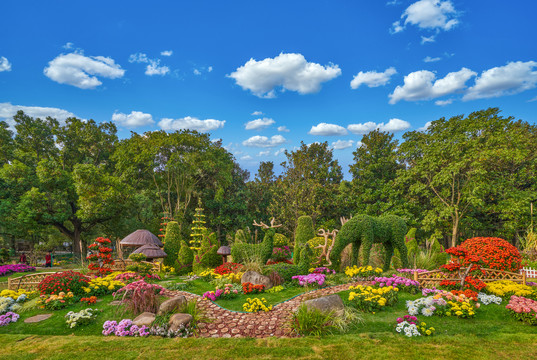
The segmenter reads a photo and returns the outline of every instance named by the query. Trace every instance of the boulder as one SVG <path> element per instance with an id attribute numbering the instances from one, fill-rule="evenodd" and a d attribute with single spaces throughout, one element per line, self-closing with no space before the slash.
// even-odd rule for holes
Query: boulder
<path id="1" fill-rule="evenodd" d="M 241 278 L 241 284 L 244 283 L 249 282 L 255 285 L 263 285 L 265 286 L 265 290 L 270 288 L 274 286 L 273 285 L 269 277 L 263 275 L 255 271 L 249 270 L 244 273 Z"/>
<path id="2" fill-rule="evenodd" d="M 176 331 L 178 330 L 181 325 L 187 326 L 193 319 L 193 318 L 190 314 L 178 313 L 177 314 L 173 314 L 170 318 L 169 323 L 169 330 Z"/>
<path id="3" fill-rule="evenodd" d="M 133 320 L 133 324 L 139 326 L 139 327 L 144 326 L 151 327 L 151 326 L 154 321 L 156 316 L 154 313 L 148 312 L 143 312 L 143 313 L 139 315 Z"/>
<path id="4" fill-rule="evenodd" d="M 160 306 L 157 314 L 162 315 L 171 312 L 175 312 L 183 310 L 183 309 L 186 305 L 187 301 L 185 296 L 181 295 L 167 300 L 163 302 Z"/>
<path id="5" fill-rule="evenodd" d="M 342 299 L 336 294 L 326 296 L 322 297 L 305 301 L 304 303 L 309 309 L 316 308 L 323 312 L 327 313 L 333 311 L 337 316 L 341 316 L 344 311 L 344 305 Z"/>

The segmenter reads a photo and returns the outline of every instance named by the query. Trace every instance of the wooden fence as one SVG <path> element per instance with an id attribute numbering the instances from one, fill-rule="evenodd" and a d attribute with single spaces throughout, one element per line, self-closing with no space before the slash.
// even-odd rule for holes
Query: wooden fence
<path id="1" fill-rule="evenodd" d="M 452 281 L 460 283 L 467 268 L 461 268 L 459 272 L 453 273 L 448 273 L 441 270 L 435 270 L 419 273 L 414 271 L 414 280 L 419 282 L 421 287 L 428 287 L 437 286 L 444 280 Z M 508 280 L 526 285 L 526 272 L 518 273 L 508 272 L 494 269 L 482 268 L 483 273 L 479 273 L 478 275 L 472 275 L 473 277 L 481 280 L 486 283 L 489 282 L 501 280 Z"/>
<path id="2" fill-rule="evenodd" d="M 25 275 L 20 277 L 12 278 L 8 278 L 8 289 L 16 291 L 19 289 L 23 289 L 29 291 L 34 291 L 38 290 L 38 285 L 46 276 L 51 275 L 57 273 L 61 273 L 62 271 L 56 272 L 47 272 L 32 274 Z"/>

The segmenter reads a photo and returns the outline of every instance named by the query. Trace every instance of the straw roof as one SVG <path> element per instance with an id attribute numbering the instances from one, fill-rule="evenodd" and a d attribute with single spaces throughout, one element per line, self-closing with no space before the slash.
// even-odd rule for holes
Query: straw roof
<path id="1" fill-rule="evenodd" d="M 159 238 L 147 230 L 137 230 L 130 234 L 120 241 L 120 246 L 141 246 L 145 245 L 152 244 L 159 246 L 163 246 L 162 242 L 158 239 Z"/>
<path id="2" fill-rule="evenodd" d="M 148 259 L 162 258 L 167 257 L 167 254 L 155 244 L 149 244 L 147 245 L 142 246 L 139 248 L 132 252 L 134 253 L 141 253 L 145 255 L 146 255 L 147 260 Z"/>

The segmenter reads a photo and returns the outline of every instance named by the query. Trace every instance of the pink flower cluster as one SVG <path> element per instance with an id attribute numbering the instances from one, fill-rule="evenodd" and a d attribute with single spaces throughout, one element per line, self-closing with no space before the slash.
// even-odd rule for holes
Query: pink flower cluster
<path id="1" fill-rule="evenodd" d="M 203 294 L 203 299 L 209 299 L 212 301 L 216 301 L 217 298 L 221 296 L 224 292 L 225 291 L 221 289 L 217 289 L 214 291 L 208 291 Z"/>
<path id="2" fill-rule="evenodd" d="M 401 286 L 406 287 L 415 286 L 419 286 L 419 282 L 403 277 L 397 276 L 393 275 L 395 276 L 389 277 L 375 277 L 373 283 L 372 281 L 372 285 L 377 285 L 380 287 L 388 286 L 399 287 Z"/>
<path id="3" fill-rule="evenodd" d="M 336 274 L 336 271 L 332 269 L 330 269 L 326 267 L 318 267 L 314 269 L 313 273 L 318 274 L 324 274 L 328 275 L 332 274 Z"/>
<path id="4" fill-rule="evenodd" d="M 415 272 L 420 273 L 429 271 L 430 270 L 422 269 L 417 269 L 401 268 L 396 270 L 400 273 L 408 273 L 413 274 Z"/>
<path id="5" fill-rule="evenodd" d="M 511 310 L 517 313 L 529 313 L 533 312 L 537 317 L 537 301 L 520 296 L 512 295 L 506 308 Z"/>
<path id="6" fill-rule="evenodd" d="M 119 322 L 119 324 L 115 321 L 106 321 L 103 325 L 103 329 L 102 334 L 106 336 L 113 335 L 122 337 L 129 336 L 135 336 L 144 337 L 149 335 L 148 329 L 145 325 L 141 327 L 134 325 L 130 319 L 124 319 Z"/>
<path id="7" fill-rule="evenodd" d="M 400 317 L 396 319 L 398 324 L 403 322 L 404 321 L 408 322 L 406 323 L 417 325 L 418 321 L 417 317 L 415 316 L 410 315 L 406 315 L 402 318 Z"/>
<path id="8" fill-rule="evenodd" d="M 10 311 L 11 312 L 8 312 L 4 315 L 0 315 L 0 326 L 5 326 L 9 324 L 10 323 L 15 322 L 19 319 L 19 315 L 15 313 Z"/>
<path id="9" fill-rule="evenodd" d="M 151 284 L 147 283 L 143 280 L 139 280 L 128 284 L 115 292 L 113 295 L 115 296 L 117 294 L 124 292 L 133 292 L 131 293 L 142 292 L 148 290 L 153 289 L 157 294 L 162 292 L 166 289 L 165 288 L 157 284 Z"/>
<path id="10" fill-rule="evenodd" d="M 299 283 L 300 286 L 305 286 L 315 284 L 319 286 L 321 286 L 324 284 L 326 276 L 325 274 L 321 274 L 311 273 L 312 274 L 305 275 L 301 275 L 293 276 L 292 279 L 297 279 Z"/>
<path id="11" fill-rule="evenodd" d="M 8 275 L 12 273 L 24 272 L 28 272 L 35 271 L 35 267 L 23 264 L 9 264 L 7 265 L 0 265 L 0 276 L 3 276 Z"/>

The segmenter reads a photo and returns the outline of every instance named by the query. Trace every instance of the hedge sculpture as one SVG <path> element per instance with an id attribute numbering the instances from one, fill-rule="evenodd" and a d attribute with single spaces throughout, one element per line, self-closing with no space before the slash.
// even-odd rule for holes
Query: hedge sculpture
<path id="1" fill-rule="evenodd" d="M 263 265 L 269 260 L 272 254 L 275 234 L 275 229 L 283 225 L 276 225 L 274 223 L 276 219 L 272 218 L 270 226 L 267 225 L 262 222 L 258 224 L 255 220 L 253 225 L 258 226 L 264 229 L 265 233 L 263 241 L 259 244 L 235 243 L 231 248 L 231 255 L 234 263 L 243 263 L 257 258 L 261 261 Z"/>
<path id="2" fill-rule="evenodd" d="M 399 250 L 402 259 L 403 267 L 408 267 L 407 250 L 404 239 L 407 228 L 405 221 L 400 217 L 393 215 L 388 215 L 375 218 L 367 215 L 358 215 L 345 222 L 337 236 L 329 258 L 333 264 L 339 264 L 342 251 L 348 244 L 352 244 L 352 263 L 357 264 L 360 247 L 363 244 L 362 256 L 363 254 L 362 266 L 369 264 L 370 251 L 374 243 L 378 243 L 383 244 L 386 250 L 386 255 L 383 270 L 388 271 L 395 247 Z"/>
<path id="3" fill-rule="evenodd" d="M 220 245 L 215 233 L 210 233 L 205 229 L 202 234 L 203 235 L 201 240 L 200 247 L 194 257 L 193 266 L 193 272 L 198 273 L 209 268 L 214 268 L 221 264 L 222 262 L 221 256 L 217 254 L 218 249 Z"/>
<path id="4" fill-rule="evenodd" d="M 182 241 L 179 224 L 175 221 L 169 221 L 166 227 L 166 231 L 164 241 L 164 246 L 163 250 L 168 256 L 163 260 L 164 265 L 169 266 L 176 267 L 175 261 L 178 257 L 178 253 L 180 249 Z"/>
<path id="5" fill-rule="evenodd" d="M 177 260 L 175 266 L 176 272 L 180 275 L 184 275 L 193 271 L 192 267 L 194 259 L 194 254 L 190 247 L 185 240 L 181 240 L 181 247 L 178 254 Z"/>
<path id="6" fill-rule="evenodd" d="M 315 236 L 315 232 L 312 219 L 310 216 L 302 216 L 298 218 L 296 231 L 295 232 L 295 238 L 293 258 L 293 262 L 296 264 L 298 263 L 300 255 L 302 248 L 306 242 L 314 238 Z"/>

